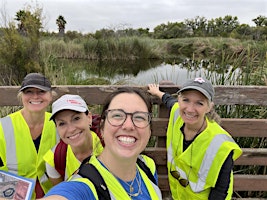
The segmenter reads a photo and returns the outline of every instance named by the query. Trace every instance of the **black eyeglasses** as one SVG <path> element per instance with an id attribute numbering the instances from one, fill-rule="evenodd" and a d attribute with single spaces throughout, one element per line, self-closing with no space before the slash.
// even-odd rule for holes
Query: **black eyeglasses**
<path id="1" fill-rule="evenodd" d="M 134 125 L 135 126 L 139 128 L 143 128 L 147 127 L 150 123 L 152 118 L 151 115 L 151 113 L 147 112 L 143 112 L 139 111 L 132 113 L 128 113 L 121 109 L 109 109 L 111 110 L 106 110 L 106 117 L 108 122 L 113 126 L 122 126 L 126 120 L 127 119 L 127 115 L 131 115 L 131 119 Z"/>

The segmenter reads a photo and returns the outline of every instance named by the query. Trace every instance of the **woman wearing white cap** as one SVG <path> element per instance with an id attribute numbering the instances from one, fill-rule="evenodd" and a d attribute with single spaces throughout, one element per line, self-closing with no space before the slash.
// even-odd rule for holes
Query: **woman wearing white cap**
<path id="1" fill-rule="evenodd" d="M 50 121 L 51 113 L 46 112 L 46 111 L 52 100 L 52 91 L 50 82 L 45 76 L 39 73 L 29 73 L 24 79 L 18 93 L 18 97 L 24 107 L 22 109 L 7 116 L 1 119 L 0 128 L 0 159 L 3 162 L 0 165 L 0 170 L 7 171 L 36 181 L 35 191 L 32 197 L 33 199 L 41 197 L 52 187 L 52 185 L 45 173 L 45 163 L 43 159 L 44 154 L 58 142 L 59 138 L 56 133 L 56 129 L 53 122 Z"/>
<path id="2" fill-rule="evenodd" d="M 48 151 L 44 157 L 46 164 L 47 173 L 54 186 L 58 183 L 68 179 L 79 167 L 82 161 L 86 158 L 91 155 L 97 155 L 101 153 L 103 149 L 103 147 L 99 138 L 96 133 L 90 130 L 90 128 L 92 125 L 92 113 L 88 109 L 86 102 L 78 95 L 67 94 L 62 96 L 58 99 L 52 104 L 52 115 L 50 119 L 54 121 L 58 132 L 63 142 L 67 144 L 67 149 L 63 152 L 61 152 L 65 150 L 55 150 L 58 148 L 62 148 L 62 143 L 57 144 L 54 148 Z M 56 157 L 63 156 L 64 153 L 64 157 L 59 160 L 62 163 L 64 158 L 65 166 L 56 168 Z M 63 168 L 63 173 L 58 173 L 60 172 L 59 168 Z"/>
<path id="3" fill-rule="evenodd" d="M 169 120 L 167 135 L 167 159 L 168 175 L 171 192 L 174 200 L 208 200 L 220 200 L 225 199 L 230 200 L 233 192 L 233 163 L 242 153 L 240 148 L 226 131 L 216 122 L 219 118 L 213 109 L 214 89 L 212 85 L 208 80 L 201 78 L 196 78 L 187 81 L 178 92 L 178 101 L 169 94 L 160 91 L 158 84 L 148 84 L 149 92 L 153 95 L 158 96 L 167 107 L 171 110 Z"/>

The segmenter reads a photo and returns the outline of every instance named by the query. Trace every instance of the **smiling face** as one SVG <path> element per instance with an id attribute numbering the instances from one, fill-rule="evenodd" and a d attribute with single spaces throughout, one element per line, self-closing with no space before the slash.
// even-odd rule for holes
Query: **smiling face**
<path id="1" fill-rule="evenodd" d="M 131 118 L 131 115 L 128 114 L 125 121 L 122 125 L 118 126 L 114 126 L 109 123 L 107 119 L 105 119 L 104 124 L 102 128 L 102 133 L 104 138 L 105 144 L 105 151 L 112 157 L 118 157 L 123 159 L 126 158 L 132 158 L 136 159 L 139 154 L 144 150 L 149 140 L 151 133 L 150 124 L 143 128 L 139 128 L 134 125 Z M 122 110 L 126 113 L 143 112 L 148 112 L 147 105 L 141 97 L 135 93 L 122 93 L 115 96 L 111 101 L 109 105 L 108 110 L 118 109 Z"/>
<path id="2" fill-rule="evenodd" d="M 22 105 L 23 103 L 24 108 L 30 112 L 35 112 L 46 111 L 47 108 L 50 103 L 51 103 L 52 99 L 52 93 L 49 91 L 39 90 L 41 89 L 35 88 L 28 88 L 24 90 L 23 91 L 21 95 Z"/>
<path id="3" fill-rule="evenodd" d="M 207 113 L 211 110 L 212 105 L 204 95 L 200 92 L 196 90 L 186 90 L 188 91 L 184 91 L 178 96 L 178 100 L 180 108 L 180 115 L 182 118 L 185 124 L 193 126 L 198 126 L 202 124 L 206 114 Z"/>
<path id="4" fill-rule="evenodd" d="M 92 116 L 89 112 L 87 116 L 86 113 L 82 113 L 70 110 L 64 110 L 57 113 L 54 118 L 57 129 L 61 139 L 66 143 L 72 145 L 70 146 L 76 147 L 83 144 L 84 141 L 91 138 L 87 136 L 90 135 L 90 130 L 89 125 L 92 121 Z"/>

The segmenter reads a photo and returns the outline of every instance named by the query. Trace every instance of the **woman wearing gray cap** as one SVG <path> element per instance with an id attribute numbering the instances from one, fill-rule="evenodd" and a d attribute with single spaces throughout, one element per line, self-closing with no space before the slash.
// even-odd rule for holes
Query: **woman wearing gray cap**
<path id="1" fill-rule="evenodd" d="M 36 181 L 35 191 L 32 197 L 33 199 L 41 197 L 53 186 L 45 174 L 45 163 L 43 159 L 44 154 L 58 142 L 59 138 L 56 133 L 56 129 L 54 123 L 50 119 L 51 113 L 46 112 L 46 111 L 52 100 L 52 94 L 51 85 L 48 79 L 40 73 L 29 73 L 24 79 L 18 93 L 18 97 L 24 107 L 22 109 L 7 116 L 1 119 L 0 130 L 0 157 L 3 162 L 3 166 L 0 166 L 0 170 L 7 171 Z"/>
<path id="2" fill-rule="evenodd" d="M 46 162 L 46 170 L 51 182 L 55 185 L 64 180 L 67 180 L 79 167 L 82 161 L 86 158 L 91 155 L 98 155 L 102 152 L 103 148 L 100 139 L 95 132 L 91 131 L 90 128 L 92 125 L 92 114 L 89 110 L 86 103 L 79 95 L 65 94 L 55 101 L 52 105 L 52 116 L 49 118 L 54 121 L 57 128 L 58 133 L 62 141 L 57 144 L 54 148 L 50 150 L 45 154 L 44 159 Z M 65 150 L 61 150 L 63 149 L 62 142 L 63 141 L 67 145 Z M 57 162 L 61 162 L 59 166 L 57 168 Z M 61 158 L 64 154 L 65 159 Z M 66 164 L 63 166 L 62 166 L 64 162 Z"/>
<path id="3" fill-rule="evenodd" d="M 230 200 L 233 192 L 233 161 L 237 159 L 242 153 L 242 151 L 232 138 L 230 134 L 225 131 L 216 121 L 218 118 L 213 108 L 214 90 L 213 86 L 208 80 L 201 78 L 196 78 L 187 81 L 178 92 L 178 101 L 169 94 L 160 91 L 158 84 L 148 84 L 149 92 L 153 95 L 158 96 L 167 107 L 171 110 L 169 120 L 167 135 L 167 162 L 169 183 L 173 199 L 178 200 L 193 200 L 197 199 L 206 200 L 220 200 L 225 199 Z"/>

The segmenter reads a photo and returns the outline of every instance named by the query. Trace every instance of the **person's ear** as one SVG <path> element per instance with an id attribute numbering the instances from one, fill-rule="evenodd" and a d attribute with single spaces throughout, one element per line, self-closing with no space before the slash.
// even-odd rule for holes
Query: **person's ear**
<path id="1" fill-rule="evenodd" d="M 89 111 L 87 115 L 88 119 L 90 128 L 92 127 L 92 113 L 90 112 Z"/>
<path id="2" fill-rule="evenodd" d="M 207 113 L 208 113 L 213 109 L 214 105 L 214 103 L 213 102 L 209 102 L 209 105 Z"/>

